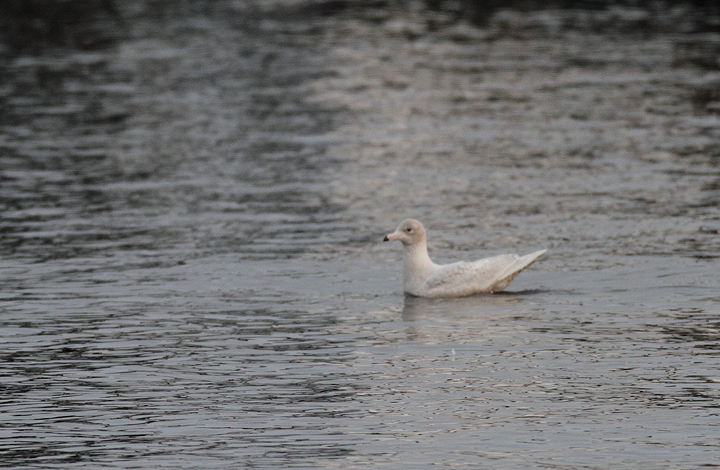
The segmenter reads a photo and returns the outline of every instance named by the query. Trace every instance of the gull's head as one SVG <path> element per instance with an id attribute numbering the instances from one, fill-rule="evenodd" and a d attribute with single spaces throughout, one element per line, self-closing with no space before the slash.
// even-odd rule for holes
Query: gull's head
<path id="1" fill-rule="evenodd" d="M 424 241 L 426 237 L 423 225 L 418 221 L 414 219 L 405 219 L 398 227 L 395 232 L 392 233 L 385 236 L 384 241 L 400 240 L 405 245 L 413 245 Z"/>

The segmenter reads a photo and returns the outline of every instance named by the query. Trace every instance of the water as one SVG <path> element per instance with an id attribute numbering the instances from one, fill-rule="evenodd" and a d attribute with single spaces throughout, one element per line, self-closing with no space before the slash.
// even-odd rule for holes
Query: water
<path id="1" fill-rule="evenodd" d="M 555 468 L 702 468 L 720 463 L 720 388 L 718 259 L 720 255 L 718 69 L 708 57 L 718 38 L 674 17 L 640 10 L 499 12 L 482 28 L 455 21 L 453 13 L 410 6 L 329 11 L 300 3 L 248 5 L 238 2 L 177 5 L 135 2 L 122 11 L 104 11 L 87 24 L 114 25 L 104 38 L 38 45 L 40 53 L 3 51 L 0 132 L 0 308 L 1 466 L 17 468 L 423 468 L 450 466 L 496 469 Z M 500 295 L 438 300 L 406 298 L 401 293 L 400 247 L 380 240 L 408 215 L 421 218 L 429 231 L 431 255 L 439 261 L 548 248 L 549 252 Z M 634 34 L 637 21 L 660 26 Z"/>

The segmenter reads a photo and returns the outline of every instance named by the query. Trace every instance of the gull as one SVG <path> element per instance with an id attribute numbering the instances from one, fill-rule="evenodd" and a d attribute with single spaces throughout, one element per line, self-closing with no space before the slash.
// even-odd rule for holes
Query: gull
<path id="1" fill-rule="evenodd" d="M 428 255 L 426 236 L 423 225 L 415 219 L 406 219 L 398 227 L 396 231 L 385 236 L 384 241 L 400 240 L 403 245 L 403 284 L 405 293 L 421 297 L 453 297 L 466 296 L 481 293 L 492 293 L 501 291 L 507 287 L 523 269 L 531 264 L 547 250 L 542 250 L 526 255 L 504 254 L 471 262 L 462 261 L 444 265 L 435 264 Z"/>

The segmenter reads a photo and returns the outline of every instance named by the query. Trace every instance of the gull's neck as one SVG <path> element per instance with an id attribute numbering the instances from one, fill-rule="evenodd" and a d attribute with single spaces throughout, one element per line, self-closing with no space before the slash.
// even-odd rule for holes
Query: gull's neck
<path id="1" fill-rule="evenodd" d="M 404 245 L 403 254 L 403 282 L 405 292 L 415 295 L 422 295 L 422 290 L 425 282 L 433 270 L 435 266 L 428 254 L 426 240 L 423 239 L 417 243 L 410 245 Z"/>

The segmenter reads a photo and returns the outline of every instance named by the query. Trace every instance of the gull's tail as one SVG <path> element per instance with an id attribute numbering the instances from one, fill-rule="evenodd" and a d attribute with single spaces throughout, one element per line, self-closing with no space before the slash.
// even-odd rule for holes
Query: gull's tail
<path id="1" fill-rule="evenodd" d="M 520 256 L 513 262 L 509 264 L 497 278 L 498 279 L 493 285 L 490 290 L 493 292 L 497 292 L 502 290 L 510 284 L 520 272 L 533 263 L 539 257 L 547 251 L 546 248 L 527 255 Z"/>

